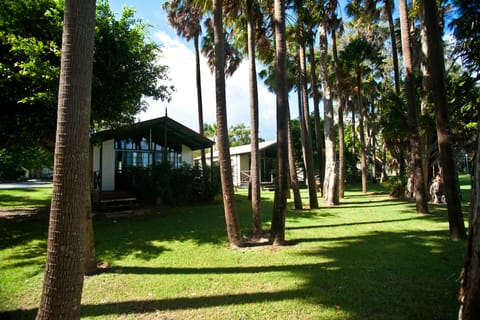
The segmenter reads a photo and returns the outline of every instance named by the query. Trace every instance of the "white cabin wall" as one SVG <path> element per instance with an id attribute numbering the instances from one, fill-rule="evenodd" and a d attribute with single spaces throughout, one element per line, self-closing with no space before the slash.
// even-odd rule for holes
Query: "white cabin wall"
<path id="1" fill-rule="evenodd" d="M 103 142 L 102 158 L 102 191 L 115 191 L 115 160 L 114 139 L 108 140 Z"/>

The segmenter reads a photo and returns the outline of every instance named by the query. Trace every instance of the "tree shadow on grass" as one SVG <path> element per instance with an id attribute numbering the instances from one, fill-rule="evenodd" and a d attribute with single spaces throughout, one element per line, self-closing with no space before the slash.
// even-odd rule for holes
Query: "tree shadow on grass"
<path id="1" fill-rule="evenodd" d="M 321 228 L 325 228 L 344 227 L 349 226 L 366 225 L 377 224 L 392 223 L 396 223 L 404 221 L 409 221 L 417 219 L 416 216 L 415 218 L 393 219 L 387 220 L 367 221 L 357 222 L 347 223 L 335 224 L 315 225 L 301 226 L 291 227 L 287 227 L 284 229 L 289 230 L 313 229 Z"/>
<path id="2" fill-rule="evenodd" d="M 102 316 L 128 314 L 139 314 L 160 311 L 199 309 L 220 306 L 234 306 L 300 299 L 309 304 L 341 309 L 351 314 L 351 319 L 451 319 L 455 317 L 458 309 L 456 299 L 459 285 L 457 279 L 462 264 L 461 259 L 463 245 L 451 242 L 439 231 L 419 231 L 415 232 L 374 232 L 359 237 L 304 239 L 302 241 L 330 243 L 335 242 L 334 246 L 302 251 L 298 255 L 316 256 L 327 259 L 326 263 L 276 266 L 235 266 L 224 268 L 145 268 L 125 267 L 109 270 L 113 272 L 148 274 L 187 274 L 217 276 L 224 274 L 287 272 L 305 280 L 297 289 L 275 291 L 217 295 L 214 291 L 209 296 L 186 297 L 175 297 L 163 299 L 128 300 L 97 305 L 87 304 L 82 306 L 82 316 Z M 34 309 L 1 314 L 6 317 L 14 315 L 21 319 L 34 314 Z"/>
<path id="3" fill-rule="evenodd" d="M 302 308 L 322 305 L 326 308 L 343 310 L 350 315 L 349 319 L 452 319 L 456 317 L 458 308 L 457 299 L 459 284 L 457 279 L 462 265 L 464 244 L 450 241 L 443 231 L 417 231 L 385 232 L 377 231 L 359 236 L 334 238 L 292 239 L 292 242 L 324 243 L 322 246 L 308 246 L 294 254 L 305 257 L 317 258 L 322 263 L 314 263 L 282 265 L 269 265 L 267 261 L 263 266 L 232 265 L 231 267 L 188 267 L 116 267 L 104 272 L 143 274 L 181 274 L 221 278 L 225 274 L 255 274 L 260 280 L 262 275 L 275 272 L 290 273 L 293 277 L 285 277 L 285 281 L 297 281 L 298 286 L 292 289 L 277 288 L 272 290 L 243 293 L 227 293 L 219 295 L 212 291 L 210 295 L 192 297 L 188 296 L 159 299 L 126 300 L 101 304 L 82 304 L 82 316 L 86 317 L 142 314 L 160 311 L 188 310 L 222 306 L 239 306 L 249 304 L 258 304 L 258 309 L 263 304 L 277 301 L 302 300 Z M 0 317 L 7 319 L 30 319 L 35 313 L 34 309 L 4 312 Z"/>

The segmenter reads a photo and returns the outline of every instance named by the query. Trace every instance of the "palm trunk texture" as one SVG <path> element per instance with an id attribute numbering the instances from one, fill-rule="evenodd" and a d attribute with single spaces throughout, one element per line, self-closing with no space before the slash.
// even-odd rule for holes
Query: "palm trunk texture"
<path id="1" fill-rule="evenodd" d="M 58 100 L 57 126 L 54 167 L 54 183 L 51 206 L 47 250 L 47 257 L 42 294 L 37 319 L 79 319 L 84 273 L 84 240 L 86 213 L 86 205 L 89 189 L 89 130 L 94 40 L 95 10 L 95 1 L 91 0 L 67 1 L 65 4 L 60 76 Z"/>
<path id="2" fill-rule="evenodd" d="M 450 142 L 450 138 L 448 118 L 445 82 L 445 70 L 443 54 L 443 49 L 437 15 L 438 11 L 436 2 L 431 0 L 425 0 L 423 4 L 426 32 L 428 45 L 430 77 L 431 81 L 435 111 L 435 117 L 437 132 L 437 137 L 442 168 L 449 219 L 450 233 L 452 240 L 458 240 L 466 237 L 466 232 L 462 213 L 460 191 L 453 151 Z"/>
<path id="3" fill-rule="evenodd" d="M 284 1 L 278 0 L 274 0 L 274 7 L 275 48 L 276 90 L 277 118 L 277 168 L 275 192 L 271 226 L 270 241 L 273 245 L 282 245 L 285 241 L 285 225 L 286 203 L 288 171 L 288 126 L 287 122 L 288 118 L 288 96 L 286 56 L 287 52 L 286 49 L 285 10 Z"/>
<path id="4" fill-rule="evenodd" d="M 217 142 L 220 168 L 224 209 L 228 239 L 230 247 L 234 248 L 242 246 L 239 224 L 235 203 L 233 179 L 229 147 L 228 131 L 226 107 L 225 76 L 224 65 L 225 67 L 225 59 L 222 6 L 223 0 L 213 0 L 214 27 L 215 55 L 215 77 L 216 99 Z"/>

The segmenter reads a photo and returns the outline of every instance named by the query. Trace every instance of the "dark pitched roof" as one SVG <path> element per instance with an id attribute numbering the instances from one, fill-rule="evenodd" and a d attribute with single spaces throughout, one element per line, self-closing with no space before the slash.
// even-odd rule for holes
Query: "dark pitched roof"
<path id="1" fill-rule="evenodd" d="M 102 131 L 92 134 L 90 139 L 92 143 L 97 143 L 112 139 L 133 139 L 142 137 L 149 138 L 151 130 L 152 141 L 163 145 L 166 139 L 168 146 L 181 147 L 182 144 L 187 146 L 194 150 L 211 147 L 214 143 L 214 142 L 207 138 L 202 136 L 198 133 L 174 120 L 166 116 L 153 119 L 114 129 Z"/>

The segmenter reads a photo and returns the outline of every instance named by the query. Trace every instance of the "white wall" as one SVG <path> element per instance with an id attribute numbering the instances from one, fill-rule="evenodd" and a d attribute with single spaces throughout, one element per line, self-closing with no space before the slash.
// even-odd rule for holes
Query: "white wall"
<path id="1" fill-rule="evenodd" d="M 114 139 L 108 140 L 103 142 L 103 147 L 102 154 L 103 158 L 102 163 L 102 191 L 115 191 L 115 160 Z"/>
<path id="2" fill-rule="evenodd" d="M 188 146 L 182 145 L 182 149 L 181 153 L 182 157 L 182 162 L 189 164 L 191 167 L 193 164 L 193 153 L 191 149 Z"/>

